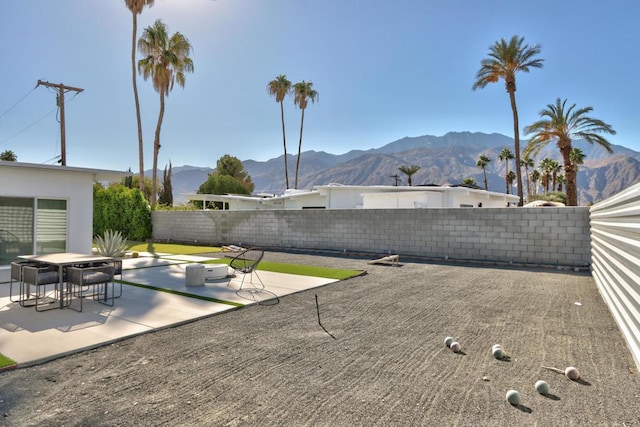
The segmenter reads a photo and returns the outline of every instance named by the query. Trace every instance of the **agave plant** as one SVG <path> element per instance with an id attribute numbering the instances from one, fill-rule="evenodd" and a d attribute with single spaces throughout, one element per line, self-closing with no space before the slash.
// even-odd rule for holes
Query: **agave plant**
<path id="1" fill-rule="evenodd" d="M 98 253 L 104 256 L 115 257 L 120 257 L 125 254 L 127 247 L 127 239 L 123 237 L 120 231 L 109 230 L 105 230 L 103 236 L 96 236 L 96 244 Z"/>

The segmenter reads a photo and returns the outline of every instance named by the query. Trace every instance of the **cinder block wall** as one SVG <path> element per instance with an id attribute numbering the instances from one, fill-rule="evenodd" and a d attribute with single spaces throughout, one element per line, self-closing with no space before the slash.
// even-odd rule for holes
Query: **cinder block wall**
<path id="1" fill-rule="evenodd" d="M 156 211 L 152 213 L 153 239 L 221 245 L 229 244 L 297 249 L 306 249 L 396 254 L 443 259 L 577 267 L 590 265 L 589 209 L 585 207 L 573 207 L 556 208 L 541 208 L 419 209 L 335 210 L 195 211 Z"/>

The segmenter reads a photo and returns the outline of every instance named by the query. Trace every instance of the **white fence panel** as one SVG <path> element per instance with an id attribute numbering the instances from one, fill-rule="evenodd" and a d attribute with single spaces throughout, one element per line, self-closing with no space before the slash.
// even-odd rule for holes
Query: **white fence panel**
<path id="1" fill-rule="evenodd" d="M 619 326 L 628 344 L 636 363 L 640 368 L 640 183 L 590 208 L 592 266 L 593 276 L 602 295 Z"/>

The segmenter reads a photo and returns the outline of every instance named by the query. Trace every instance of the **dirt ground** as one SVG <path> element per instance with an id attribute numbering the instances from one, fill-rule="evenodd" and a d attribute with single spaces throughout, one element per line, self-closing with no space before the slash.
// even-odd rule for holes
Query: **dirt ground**
<path id="1" fill-rule="evenodd" d="M 364 259 L 269 252 L 265 260 L 368 270 L 366 275 L 279 299 L 279 303 L 249 307 L 133 338 L 37 366 L 0 373 L 0 425 L 69 425 L 98 426 L 159 425 L 184 426 L 417 426 L 424 425 L 497 426 L 640 425 L 640 377 L 622 337 L 589 274 L 551 270 L 523 270 L 473 266 L 403 262 L 399 267 L 368 265 Z M 583 377 L 578 382 L 541 367 L 578 367 Z M 523 399 L 518 407 L 504 401 L 507 389 L 518 389 Z M 449 334 L 462 344 L 462 353 L 454 353 L 442 343 Z M 493 359 L 490 348 L 498 342 L 510 356 L 505 360 Z M 542 378 L 552 387 L 548 395 L 537 394 L 533 384 Z"/>

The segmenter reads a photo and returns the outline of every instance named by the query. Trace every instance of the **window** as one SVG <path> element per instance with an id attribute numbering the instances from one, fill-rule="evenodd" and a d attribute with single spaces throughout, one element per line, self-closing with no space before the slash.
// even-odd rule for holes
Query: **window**
<path id="1" fill-rule="evenodd" d="M 61 200 L 6 197 L 0 197 L 0 266 L 9 264 L 20 255 L 36 253 L 40 254 L 66 251 L 67 231 L 67 200 Z"/>
<path id="2" fill-rule="evenodd" d="M 37 199 L 36 227 L 36 233 L 37 253 L 42 254 L 62 252 L 66 252 L 67 228 L 67 200 Z"/>
<path id="3" fill-rule="evenodd" d="M 34 201 L 32 198 L 22 198 L 0 197 L 0 265 L 8 265 L 16 256 L 33 252 L 33 237 L 34 211 L 33 207 Z"/>

